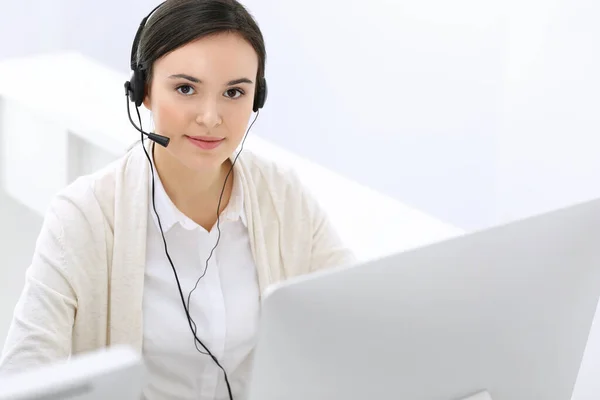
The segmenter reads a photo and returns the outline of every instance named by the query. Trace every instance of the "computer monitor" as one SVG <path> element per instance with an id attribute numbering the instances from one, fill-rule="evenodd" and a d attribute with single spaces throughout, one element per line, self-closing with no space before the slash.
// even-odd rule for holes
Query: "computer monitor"
<path id="1" fill-rule="evenodd" d="M 600 200 L 586 203 L 343 269 L 322 272 L 273 286 L 265 296 L 249 394 L 249 400 L 401 399 L 406 400 L 456 400 L 468 398 L 487 400 L 570 400 L 600 295 Z"/>
<path id="2" fill-rule="evenodd" d="M 0 377 L 0 400 L 137 400 L 141 399 L 144 375 L 144 369 L 141 355 L 127 347 L 117 346 L 102 350 L 73 357 L 67 361 L 49 365 L 12 375 Z"/>

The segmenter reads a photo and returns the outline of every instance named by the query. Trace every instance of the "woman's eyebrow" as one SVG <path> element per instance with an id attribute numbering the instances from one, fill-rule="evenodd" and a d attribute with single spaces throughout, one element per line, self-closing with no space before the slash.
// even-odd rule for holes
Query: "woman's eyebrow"
<path id="1" fill-rule="evenodd" d="M 175 74 L 168 77 L 171 79 L 184 79 L 194 83 L 201 83 L 201 80 L 192 76 L 185 74 L 180 74 L 182 73 L 178 74 Z M 240 78 L 229 81 L 227 84 L 229 86 L 236 85 L 242 83 L 247 83 L 251 84 L 253 83 L 250 79 L 246 78 Z"/>

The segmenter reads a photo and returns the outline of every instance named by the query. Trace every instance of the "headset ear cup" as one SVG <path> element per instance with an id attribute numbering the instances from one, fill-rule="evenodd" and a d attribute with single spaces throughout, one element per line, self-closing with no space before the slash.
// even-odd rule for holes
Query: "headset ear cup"
<path id="1" fill-rule="evenodd" d="M 130 82 L 131 91 L 130 92 L 130 100 L 134 103 L 136 107 L 140 107 L 142 105 L 145 95 L 145 74 L 137 68 L 133 73 Z"/>
<path id="2" fill-rule="evenodd" d="M 135 100 L 134 96 L 135 92 L 134 85 L 134 75 L 133 73 L 130 79 L 130 80 L 125 83 L 125 87 L 127 92 L 127 94 L 129 101 L 134 102 Z"/>
<path id="3" fill-rule="evenodd" d="M 263 107 L 266 101 L 268 91 L 267 86 L 266 80 L 265 78 L 261 78 L 258 83 L 258 86 L 256 92 L 255 98 L 254 100 L 253 111 L 256 112 Z"/>
<path id="4" fill-rule="evenodd" d="M 266 79 L 264 78 L 262 79 L 263 83 L 263 89 L 261 102 L 260 106 L 261 108 L 264 107 L 265 103 L 266 103 L 268 91 Z"/>

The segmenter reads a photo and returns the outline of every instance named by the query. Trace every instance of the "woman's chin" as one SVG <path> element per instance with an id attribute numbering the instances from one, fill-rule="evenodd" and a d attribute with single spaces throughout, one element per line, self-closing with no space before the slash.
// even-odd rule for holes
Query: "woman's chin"
<path id="1" fill-rule="evenodd" d="M 210 152 L 195 152 L 192 154 L 188 154 L 181 159 L 188 168 L 195 170 L 199 172 L 204 171 L 218 169 L 225 162 L 229 159 L 230 155 L 227 151 L 212 151 Z"/>

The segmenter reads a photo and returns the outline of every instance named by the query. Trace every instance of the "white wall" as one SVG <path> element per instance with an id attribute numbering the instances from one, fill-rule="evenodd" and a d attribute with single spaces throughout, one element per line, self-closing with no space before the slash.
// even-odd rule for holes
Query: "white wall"
<path id="1" fill-rule="evenodd" d="M 361 182 L 461 227 L 474 228 L 484 223 L 493 209 L 494 141 L 499 121 L 498 107 L 501 98 L 505 29 L 497 7 L 490 2 L 464 1 L 447 2 L 441 1 L 341 1 L 266 2 L 259 0 L 248 0 L 248 4 L 261 21 L 269 45 L 270 102 L 262 121 L 271 139 Z"/>
<path id="2" fill-rule="evenodd" d="M 522 0 L 500 1 L 459 0 L 341 1 L 266 2 L 262 0 L 246 0 L 262 21 L 270 51 L 269 78 L 273 88 L 271 100 L 263 121 L 272 140 L 294 149 L 351 177 L 457 225 L 471 230 L 512 220 L 600 195 L 600 163 L 599 150 L 600 106 L 600 3 L 596 0 Z"/>
<path id="3" fill-rule="evenodd" d="M 29 55 L 39 52 L 52 51 L 63 49 L 67 47 L 66 22 L 66 2 L 71 0 L 54 0 L 50 1 L 38 0 L 0 0 L 0 46 L 0 59 L 9 57 Z"/>
<path id="4" fill-rule="evenodd" d="M 519 11 L 511 15 L 507 50 L 509 55 L 506 62 L 503 90 L 504 101 L 503 124 L 496 141 L 497 185 L 497 203 L 496 214 L 490 221 L 501 221 L 515 218 L 600 196 L 600 90 L 600 2 L 596 0 L 538 0 L 516 1 L 512 8 Z"/>

